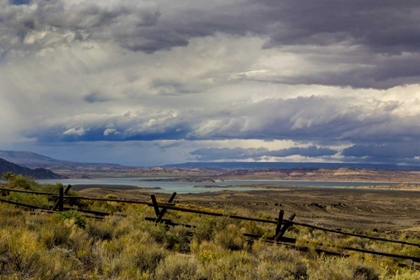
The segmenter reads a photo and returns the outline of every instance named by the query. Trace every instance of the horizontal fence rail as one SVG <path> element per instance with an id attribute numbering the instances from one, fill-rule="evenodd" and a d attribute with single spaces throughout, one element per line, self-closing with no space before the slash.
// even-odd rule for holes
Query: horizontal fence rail
<path id="1" fill-rule="evenodd" d="M 338 234 L 357 237 L 362 238 L 379 241 L 384 241 L 384 242 L 401 244 L 420 247 L 420 244 L 397 240 L 388 239 L 377 237 L 358 234 L 345 232 L 326 228 L 308 224 L 304 223 L 300 223 L 298 222 L 285 220 L 286 222 L 299 226 L 315 229 L 327 232 L 330 232 Z"/>
<path id="2" fill-rule="evenodd" d="M 43 192 L 33 191 L 25 190 L 15 189 L 0 187 L 0 191 L 1 190 L 12 192 L 25 193 L 41 195 L 52 196 L 57 195 L 57 193 L 53 193 Z"/>

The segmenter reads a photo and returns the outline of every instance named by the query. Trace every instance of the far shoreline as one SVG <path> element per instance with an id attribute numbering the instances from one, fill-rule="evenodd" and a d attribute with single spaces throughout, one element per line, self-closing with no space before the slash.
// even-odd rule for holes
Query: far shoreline
<path id="1" fill-rule="evenodd" d="M 275 184 L 271 185 L 257 185 L 229 185 L 225 186 L 215 185 L 198 185 L 191 187 L 194 189 L 203 189 L 202 193 L 206 193 L 205 189 L 215 192 L 232 191 L 242 192 L 263 191 L 288 190 L 292 191 L 297 190 L 325 189 L 333 191 L 336 190 L 349 190 L 382 191 L 403 191 L 420 192 L 420 184 L 409 185 L 411 184 L 403 184 L 371 186 L 362 185 L 360 186 L 336 186 L 332 187 L 318 186 L 304 186 Z M 155 191 L 159 192 L 161 191 L 166 192 L 164 188 L 160 187 L 146 187 L 122 184 L 75 184 L 71 185 L 73 190 L 78 191 L 89 189 L 97 189 L 127 191 L 133 190 L 144 191 Z M 247 190 L 240 190 L 240 188 L 247 188 Z M 178 191 L 175 188 L 174 191 Z"/>

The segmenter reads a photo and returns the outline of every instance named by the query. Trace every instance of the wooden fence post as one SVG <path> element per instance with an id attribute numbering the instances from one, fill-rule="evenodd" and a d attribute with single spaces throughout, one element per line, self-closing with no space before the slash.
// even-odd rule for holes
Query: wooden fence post
<path id="1" fill-rule="evenodd" d="M 162 209 L 156 220 L 156 223 L 159 223 L 162 219 L 167 210 L 167 208 L 162 208 Z M 175 192 L 173 192 L 173 193 L 170 198 L 169 197 L 168 203 L 172 203 L 172 201 L 176 198 L 174 197 L 178 194 Z"/>
<path id="2" fill-rule="evenodd" d="M 282 210 L 280 210 L 278 219 L 276 229 L 275 236 L 274 240 L 277 241 L 278 241 L 278 239 L 282 236 L 280 235 L 282 222 L 283 221 L 284 211 Z"/>
<path id="3" fill-rule="evenodd" d="M 59 190 L 59 210 L 61 213 L 64 209 L 64 188 L 61 186 Z"/>
<path id="4" fill-rule="evenodd" d="M 280 237 L 282 237 L 285 233 L 287 229 L 291 226 L 293 225 L 289 222 L 286 222 L 284 226 L 282 228 L 280 232 Z M 294 217 L 295 219 L 296 214 L 294 213 L 290 216 L 289 216 L 288 220 L 291 221 L 293 221 Z"/>
<path id="5" fill-rule="evenodd" d="M 70 185 L 68 185 L 64 191 L 64 195 L 67 195 L 72 186 Z M 56 200 L 56 201 L 53 207 L 52 206 L 52 210 L 58 209 L 57 208 L 59 205 L 59 200 Z"/>
<path id="6" fill-rule="evenodd" d="M 157 217 L 159 217 L 160 213 L 157 202 L 155 195 L 151 195 L 151 197 L 154 209 L 156 216 Z"/>

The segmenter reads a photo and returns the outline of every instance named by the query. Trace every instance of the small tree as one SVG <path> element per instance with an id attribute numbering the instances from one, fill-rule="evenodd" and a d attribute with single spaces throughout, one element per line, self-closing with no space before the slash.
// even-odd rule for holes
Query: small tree
<path id="1" fill-rule="evenodd" d="M 8 182 L 12 181 L 15 177 L 15 173 L 14 175 L 13 173 L 9 171 L 10 172 L 7 172 L 2 175 L 2 179 Z"/>
<path id="2" fill-rule="evenodd" d="M 32 190 L 36 189 L 39 185 L 34 179 L 21 175 L 16 175 L 10 172 L 5 172 L 7 173 L 3 174 L 2 178 L 7 181 L 8 185 L 6 185 L 10 188 L 14 188 L 28 190 Z"/>

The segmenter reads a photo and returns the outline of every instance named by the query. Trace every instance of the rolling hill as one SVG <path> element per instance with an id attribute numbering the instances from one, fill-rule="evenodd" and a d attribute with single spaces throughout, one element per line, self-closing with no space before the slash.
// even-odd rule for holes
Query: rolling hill
<path id="1" fill-rule="evenodd" d="M 15 174 L 19 174 L 31 177 L 35 179 L 58 179 L 65 178 L 65 177 L 57 174 L 47 169 L 41 168 L 32 169 L 18 165 L 0 158 L 0 176 L 4 176 L 2 175 L 7 172 L 11 172 Z"/>
<path id="2" fill-rule="evenodd" d="M 24 151 L 8 151 L 0 150 L 0 157 L 6 160 L 16 164 L 31 168 L 44 167 L 49 167 L 47 168 L 56 167 L 61 167 L 65 166 L 68 167 L 83 166 L 90 167 L 101 166 L 116 167 L 121 166 L 116 164 L 102 163 L 93 163 L 77 162 L 61 160 L 56 159 L 41 155 L 36 153 Z"/>

